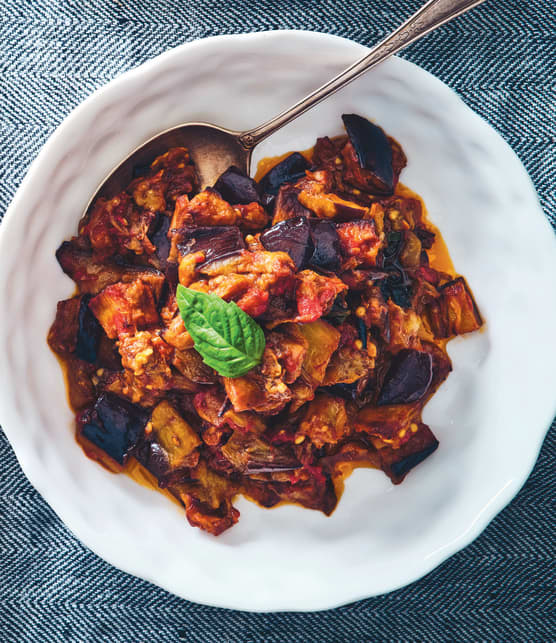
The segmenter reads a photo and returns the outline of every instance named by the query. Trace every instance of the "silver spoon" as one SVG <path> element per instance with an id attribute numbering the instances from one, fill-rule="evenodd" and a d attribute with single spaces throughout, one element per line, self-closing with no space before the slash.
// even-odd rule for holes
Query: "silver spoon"
<path id="1" fill-rule="evenodd" d="M 180 146 L 188 148 L 200 179 L 201 187 L 212 186 L 221 174 L 233 164 L 249 173 L 252 151 L 258 143 L 318 103 L 331 95 L 376 65 L 443 24 L 482 3 L 485 0 L 429 0 L 419 10 L 397 29 L 378 44 L 367 54 L 338 75 L 282 113 L 254 129 L 244 132 L 231 131 L 209 123 L 187 123 L 165 131 L 147 141 L 133 152 L 106 178 L 90 201 L 87 207 L 98 197 L 108 198 L 125 189 L 132 179 L 134 166 L 147 165 L 157 156 L 167 151 L 169 147 Z"/>

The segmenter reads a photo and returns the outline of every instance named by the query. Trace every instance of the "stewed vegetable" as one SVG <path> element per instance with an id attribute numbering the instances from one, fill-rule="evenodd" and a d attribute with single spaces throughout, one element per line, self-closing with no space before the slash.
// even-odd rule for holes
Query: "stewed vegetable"
<path id="1" fill-rule="evenodd" d="M 318 139 L 311 152 L 287 154 L 257 181 L 231 166 L 212 187 L 199 191 L 195 168 L 185 148 L 173 148 L 138 170 L 128 189 L 108 199 L 98 199 L 79 225 L 78 235 L 60 245 L 56 255 L 61 267 L 76 282 L 77 294 L 60 303 L 47 340 L 66 371 L 70 402 L 76 414 L 76 435 L 86 454 L 114 472 L 140 471 L 183 504 L 189 522 L 217 536 L 240 518 L 233 499 L 242 493 L 268 508 L 284 500 L 330 514 L 338 502 L 344 477 L 357 465 L 382 469 L 395 485 L 438 448 L 438 441 L 421 418 L 423 407 L 449 374 L 452 365 L 444 347 L 449 338 L 479 329 L 483 321 L 465 279 L 453 273 L 448 260 L 441 261 L 442 240 L 425 215 L 421 200 L 398 182 L 407 160 L 400 145 L 367 119 L 351 114 L 342 116 L 348 136 Z"/>

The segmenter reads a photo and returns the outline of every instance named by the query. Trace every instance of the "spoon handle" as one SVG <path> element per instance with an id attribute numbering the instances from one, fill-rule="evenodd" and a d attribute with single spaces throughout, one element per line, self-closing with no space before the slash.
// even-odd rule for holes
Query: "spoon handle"
<path id="1" fill-rule="evenodd" d="M 403 49 L 408 45 L 445 23 L 482 3 L 485 0 L 428 0 L 419 10 L 397 29 L 383 40 L 372 48 L 370 52 L 332 79 L 298 102 L 269 121 L 249 131 L 243 133 L 237 138 L 246 150 L 254 148 L 259 142 L 321 101 L 334 93 L 385 59 Z"/>

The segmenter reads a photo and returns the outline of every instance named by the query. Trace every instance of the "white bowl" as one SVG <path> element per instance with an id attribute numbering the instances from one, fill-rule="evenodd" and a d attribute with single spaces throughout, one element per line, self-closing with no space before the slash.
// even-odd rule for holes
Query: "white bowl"
<path id="1" fill-rule="evenodd" d="M 77 537 L 105 560 L 187 599 L 218 606 L 254 610 L 318 610 L 392 590 L 416 580 L 474 539 L 517 492 L 530 472 L 556 407 L 552 371 L 556 359 L 555 241 L 524 168 L 504 141 L 437 79 L 410 63 L 395 57 L 311 111 L 261 145 L 256 157 L 309 147 L 318 135 L 341 133 L 341 113 L 356 112 L 374 119 L 402 144 L 410 161 L 401 179 L 425 198 L 432 221 L 440 227 L 458 271 L 467 277 L 487 324 L 483 332 L 455 340 L 449 346 L 455 369 L 427 407 L 424 416 L 441 442 L 438 450 L 395 488 L 380 471 L 358 470 L 348 479 L 344 495 L 332 517 L 294 506 L 265 510 L 241 498 L 239 524 L 217 539 L 189 526 L 179 507 L 124 476 L 112 475 L 84 456 L 75 439 L 61 371 L 45 340 L 58 301 L 71 295 L 75 287 L 58 266 L 54 254 L 60 242 L 74 234 L 81 212 L 103 177 L 136 146 L 160 131 L 187 121 L 209 121 L 236 130 L 259 124 L 341 70 L 364 52 L 366 48 L 336 37 L 312 33 L 287 31 L 205 39 L 179 47 L 114 80 L 75 109 L 51 137 L 28 172 L 0 228 L 0 350 L 5 359 L 0 374 L 0 420 L 27 477 Z"/>

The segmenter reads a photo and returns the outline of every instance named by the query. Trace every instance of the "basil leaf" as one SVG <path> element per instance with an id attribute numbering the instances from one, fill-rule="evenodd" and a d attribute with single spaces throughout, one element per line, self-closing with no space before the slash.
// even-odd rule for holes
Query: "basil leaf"
<path id="1" fill-rule="evenodd" d="M 206 364 L 225 377 L 238 377 L 246 373 L 260 363 L 265 345 L 264 333 L 260 326 L 234 302 L 227 302 L 215 295 L 196 291 L 178 284 L 177 291 L 177 303 L 186 328 L 194 340 L 194 347 L 199 353 Z"/>

